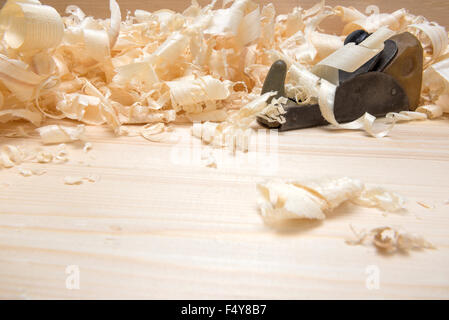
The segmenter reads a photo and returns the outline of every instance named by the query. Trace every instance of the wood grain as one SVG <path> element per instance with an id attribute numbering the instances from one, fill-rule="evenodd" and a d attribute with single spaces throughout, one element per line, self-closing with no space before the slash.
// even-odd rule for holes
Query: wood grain
<path id="1" fill-rule="evenodd" d="M 273 137 L 268 147 L 261 131 L 257 154 L 252 158 L 243 154 L 218 156 L 218 169 L 208 168 L 201 164 L 201 154 L 205 147 L 190 139 L 189 127 L 177 127 L 175 133 L 181 140 L 177 143 L 153 143 L 138 137 L 114 137 L 106 127 L 88 127 L 88 138 L 94 149 L 85 155 L 80 144 L 68 145 L 70 161 L 65 164 L 25 164 L 25 168 L 46 168 L 47 174 L 25 178 L 15 169 L 0 169 L 0 298 L 30 299 L 37 298 L 206 298 L 256 298 L 279 299 L 320 298 L 362 299 L 425 298 L 449 299 L 449 204 L 449 158 L 448 119 L 398 124 L 386 139 L 373 139 L 359 132 L 336 132 L 318 128 L 285 133 Z M 408 199 L 407 213 L 383 215 L 379 210 L 344 205 L 322 222 L 297 222 L 281 229 L 273 229 L 264 225 L 257 212 L 255 183 L 271 177 L 303 179 L 345 175 L 360 179 L 371 185 L 379 185 L 400 193 Z M 368 246 L 349 246 L 345 242 L 351 235 L 349 223 L 359 228 L 370 228 L 385 225 L 396 225 L 420 234 L 436 245 L 437 250 L 413 251 L 409 254 L 385 255 Z M 443 17 L 435 7 L 447 7 L 444 1 L 426 2 L 426 7 L 418 8 L 419 2 L 390 1 L 391 9 L 404 3 L 416 6 L 416 12 Z M 74 264 L 80 269 L 80 290 L 66 289 L 66 267 Z M 89 174 L 99 175 L 100 181 L 76 186 L 64 185 L 63 180 L 66 175 L 85 176 Z M 379 267 L 380 287 L 377 291 L 366 289 L 367 267 L 372 265 Z M 41 146 L 38 137 L 23 139 L 1 137 L 0 143 L 33 147 Z M 153 8 L 180 6 L 180 1 L 151 1 Z M 90 10 L 101 12 L 99 2 L 77 1 Z M 135 8 L 137 2 L 121 0 L 122 8 Z M 290 7 L 295 3 L 280 1 L 282 8 Z M 423 208 L 416 202 L 423 202 L 432 208 Z M 0 125 L 0 131 L 8 130 L 8 126 Z"/>
<path id="2" fill-rule="evenodd" d="M 282 134 L 270 144 L 270 153 L 261 151 L 257 158 L 249 159 L 242 155 L 222 157 L 228 164 L 219 163 L 217 169 L 207 168 L 199 163 L 200 147 L 189 139 L 188 128 L 177 128 L 175 132 L 186 139 L 178 144 L 152 143 L 140 138 L 114 138 L 106 128 L 89 127 L 89 139 L 94 149 L 86 156 L 78 145 L 70 145 L 70 162 L 62 165 L 34 165 L 49 171 L 44 176 L 24 178 L 15 169 L 1 170 L 1 182 L 9 184 L 1 188 L 0 243 L 0 298 L 332 298 L 449 298 L 449 265 L 448 206 L 443 202 L 449 198 L 449 144 L 446 119 L 398 125 L 387 139 L 374 139 L 355 132 L 330 132 L 325 129 L 311 129 Z M 343 206 L 322 222 L 299 222 L 279 230 L 265 226 L 257 214 L 255 183 L 271 177 L 306 179 L 327 175 L 338 176 L 348 175 L 399 192 L 408 198 L 408 213 L 383 215 L 377 210 Z M 344 242 L 351 237 L 350 224 L 363 229 L 389 224 L 400 226 L 423 235 L 437 246 L 437 250 L 412 252 L 408 255 L 384 256 L 371 247 L 352 247 Z M 67 265 L 77 265 L 81 269 L 80 290 L 67 290 L 65 286 Z M 365 287 L 366 269 L 371 264 L 380 268 L 380 290 L 369 290 Z M 100 181 L 76 186 L 63 185 L 65 175 L 83 175 L 98 174 Z M 1 139 L 1 144 L 38 146 L 38 139 Z M 267 159 L 278 165 L 266 172 Z M 418 205 L 417 200 L 435 208 L 429 209 Z"/>

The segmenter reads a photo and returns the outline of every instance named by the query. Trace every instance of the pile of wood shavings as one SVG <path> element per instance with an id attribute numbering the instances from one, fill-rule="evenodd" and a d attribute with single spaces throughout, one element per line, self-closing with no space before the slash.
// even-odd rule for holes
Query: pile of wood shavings
<path id="1" fill-rule="evenodd" d="M 111 18 L 104 20 L 86 16 L 79 7 L 72 5 L 66 8 L 66 16 L 61 17 L 56 10 L 35 0 L 8 0 L 0 12 L 0 123 L 23 118 L 38 126 L 47 118 L 59 119 L 70 118 L 91 125 L 107 124 L 118 134 L 126 134 L 121 125 L 199 121 L 206 122 L 193 133 L 207 142 L 222 145 L 230 144 L 244 150 L 247 131 L 257 114 L 267 108 L 266 99 L 259 96 L 264 79 L 271 64 L 276 58 L 282 58 L 302 76 L 290 70 L 286 87 L 288 92 L 304 100 L 316 98 L 318 87 L 312 83 L 309 87 L 301 81 L 304 75 L 325 58 L 343 48 L 343 40 L 352 30 L 363 28 L 371 33 L 383 27 L 395 33 L 410 31 L 416 34 L 425 48 L 425 79 L 422 94 L 422 105 L 432 105 L 423 112 L 433 118 L 449 110 L 447 33 L 444 28 L 419 16 L 415 16 L 402 9 L 390 14 L 374 13 L 366 15 L 356 9 L 339 6 L 331 8 L 322 1 L 310 9 L 296 7 L 287 15 L 277 15 L 272 3 L 262 7 L 250 0 L 224 0 L 221 9 L 214 1 L 202 8 L 194 1 L 182 14 L 167 9 L 151 12 L 140 10 L 122 20 L 117 0 L 110 0 Z M 321 22 L 331 16 L 339 17 L 345 25 L 341 35 L 328 34 L 319 29 Z M 350 128 L 365 129 L 375 136 L 370 127 L 373 119 L 365 116 L 364 121 Z M 423 119 L 422 112 L 401 114 L 401 120 Z M 322 110 L 332 120 L 333 114 L 331 105 Z M 366 48 L 370 56 L 382 48 Z M 394 121 L 400 115 L 389 115 Z M 327 92 L 332 97 L 332 86 Z M 152 134 L 142 134 L 151 139 Z"/>
<path id="2" fill-rule="evenodd" d="M 303 182 L 273 180 L 257 184 L 258 196 L 258 205 L 261 216 L 268 225 L 276 226 L 283 222 L 298 219 L 309 219 L 322 220 L 335 209 L 347 201 L 357 205 L 366 207 L 377 208 L 385 212 L 397 212 L 405 210 L 405 201 L 399 194 L 377 187 L 366 187 L 361 181 L 345 177 L 340 178 L 328 178 L 315 181 Z M 435 247 L 421 236 L 407 232 L 401 228 L 387 226 L 375 228 L 368 231 L 364 230 L 358 231 L 350 224 L 351 229 L 356 237 L 356 240 L 347 240 L 346 243 L 352 245 L 362 245 L 368 243 L 387 253 L 406 252 L 413 249 L 434 249 Z"/>

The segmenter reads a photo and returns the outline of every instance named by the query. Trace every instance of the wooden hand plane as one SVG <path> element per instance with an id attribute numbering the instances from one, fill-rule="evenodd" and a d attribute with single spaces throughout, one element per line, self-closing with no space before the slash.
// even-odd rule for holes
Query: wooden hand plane
<path id="1" fill-rule="evenodd" d="M 384 42 L 384 49 L 378 54 L 352 73 L 339 70 L 339 83 L 336 89 L 334 104 L 334 112 L 336 120 L 340 123 L 350 122 L 360 117 L 367 112 L 377 117 L 381 117 L 390 112 L 397 112 L 416 109 L 419 102 L 422 82 L 423 64 L 423 49 L 418 39 L 410 33 L 406 32 L 394 36 Z M 257 117 L 257 121 L 264 126 L 284 131 L 325 125 L 329 124 L 322 116 L 318 104 L 311 104 L 297 103 L 294 98 L 288 98 L 287 102 L 281 105 L 286 112 L 283 116 L 285 122 L 281 123 L 261 114 Z M 277 91 L 275 98 L 286 97 L 284 86 L 287 70 L 287 64 L 282 60 L 277 60 L 271 67 L 264 82 L 262 94 L 272 91 Z M 345 43 L 353 42 L 357 45 L 371 35 L 363 30 L 356 30 L 346 38 Z"/>

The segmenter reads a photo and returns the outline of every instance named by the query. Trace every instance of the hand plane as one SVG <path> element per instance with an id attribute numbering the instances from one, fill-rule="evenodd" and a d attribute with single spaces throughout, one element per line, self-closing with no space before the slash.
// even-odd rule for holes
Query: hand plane
<path id="1" fill-rule="evenodd" d="M 397 112 L 416 109 L 419 102 L 422 82 L 423 64 L 423 49 L 418 39 L 410 33 L 406 32 L 394 36 L 384 42 L 384 49 L 379 53 L 352 73 L 339 70 L 339 82 L 336 90 L 334 104 L 334 112 L 336 120 L 340 123 L 350 122 L 360 117 L 367 112 L 377 117 L 382 117 L 391 112 Z M 263 114 L 258 114 L 257 121 L 264 126 L 283 131 L 319 126 L 330 124 L 322 116 L 318 104 L 298 103 L 294 98 L 286 97 L 284 85 L 287 72 L 287 64 L 282 60 L 278 60 L 272 64 L 263 85 L 262 94 L 272 91 L 277 91 L 276 95 L 270 98 L 269 102 L 274 98 L 285 97 L 289 99 L 282 106 L 286 113 L 282 115 L 286 122 L 281 123 Z M 371 35 L 363 30 L 356 30 L 346 37 L 345 44 L 353 42 L 357 45 Z"/>

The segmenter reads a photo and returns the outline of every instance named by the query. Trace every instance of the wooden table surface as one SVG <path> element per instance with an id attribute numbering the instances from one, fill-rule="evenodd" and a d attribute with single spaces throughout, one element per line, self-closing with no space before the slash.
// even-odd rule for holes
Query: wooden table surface
<path id="1" fill-rule="evenodd" d="M 208 149 L 189 136 L 189 127 L 179 126 L 174 130 L 179 142 L 150 142 L 140 137 L 114 137 L 106 127 L 87 127 L 87 135 L 94 148 L 88 153 L 83 153 L 82 144 L 68 144 L 69 162 L 62 164 L 24 164 L 23 168 L 45 168 L 47 173 L 41 176 L 22 177 L 16 168 L 0 170 L 0 298 L 206 298 L 257 298 L 280 299 L 319 298 L 449 298 L 449 205 L 445 203 L 449 198 L 449 119 L 398 124 L 387 138 L 379 139 L 370 138 L 360 132 L 344 132 L 318 128 L 273 135 L 268 143 L 260 130 L 260 148 L 254 156 L 242 154 L 217 156 L 217 168 L 210 168 L 201 163 L 201 154 Z M 256 183 L 272 177 L 306 179 L 323 176 L 350 176 L 398 192 L 407 198 L 407 213 L 383 214 L 380 210 L 343 205 L 322 222 L 300 221 L 281 229 L 268 228 L 259 217 L 256 205 Z M 349 246 L 344 241 L 352 236 L 349 223 L 358 228 L 372 228 L 384 225 L 399 226 L 422 235 L 436 246 L 436 250 L 413 251 L 408 254 L 385 255 L 368 246 Z M 436 5 L 415 12 L 439 19 L 447 17 L 448 5 L 443 1 L 432 1 Z M 2 138 L 0 146 L 7 144 L 36 147 L 41 145 L 38 138 Z M 72 186 L 63 184 L 65 175 L 84 176 L 95 174 L 100 180 Z M 155 7 L 173 7 L 181 1 L 152 1 Z M 394 5 L 419 8 L 419 2 L 398 1 Z M 69 286 L 77 270 L 79 273 L 79 289 Z M 78 1 L 84 7 L 97 8 L 97 2 Z M 378 289 L 370 286 L 374 274 L 378 280 Z M 121 0 L 122 7 L 132 7 L 131 1 Z M 437 6 L 446 8 L 445 17 Z M 0 131 L 11 128 L 2 124 Z"/>

